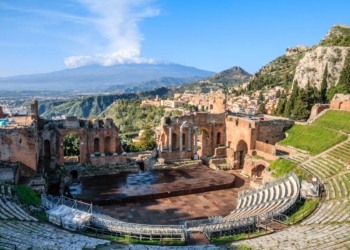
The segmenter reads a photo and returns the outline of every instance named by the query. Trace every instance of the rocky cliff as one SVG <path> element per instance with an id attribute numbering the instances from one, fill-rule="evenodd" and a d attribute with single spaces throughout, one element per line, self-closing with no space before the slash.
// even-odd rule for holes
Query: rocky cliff
<path id="1" fill-rule="evenodd" d="M 294 81 L 297 80 L 300 87 L 305 87 L 309 81 L 312 85 L 313 83 L 319 90 L 322 82 L 323 75 L 326 65 L 328 66 L 328 75 L 327 80 L 329 87 L 333 83 L 337 84 L 340 76 L 340 73 L 344 65 L 345 58 L 348 52 L 348 47 L 336 46 L 327 47 L 321 46 L 317 46 L 310 51 L 306 53 L 302 59 L 300 60 L 295 72 Z"/>

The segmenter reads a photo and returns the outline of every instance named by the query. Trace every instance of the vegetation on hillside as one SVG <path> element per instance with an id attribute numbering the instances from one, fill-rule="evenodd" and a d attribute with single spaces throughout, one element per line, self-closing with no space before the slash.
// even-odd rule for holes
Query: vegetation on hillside
<path id="1" fill-rule="evenodd" d="M 295 148 L 304 150 L 308 151 L 312 155 L 316 155 L 326 150 L 347 139 L 347 136 L 338 132 L 333 131 L 329 129 L 321 127 L 309 125 L 300 125 L 296 124 L 286 132 L 290 135 L 283 140 L 278 143 L 285 146 L 291 146 Z"/>
<path id="2" fill-rule="evenodd" d="M 225 70 L 207 78 L 202 80 L 193 82 L 188 84 L 184 84 L 176 88 L 176 93 L 182 93 L 187 90 L 197 92 L 207 93 L 211 90 L 216 91 L 214 90 L 224 89 L 228 87 L 234 86 L 244 82 L 248 81 L 251 75 L 240 67 L 232 67 L 232 68 Z"/>
<path id="3" fill-rule="evenodd" d="M 141 99 L 122 99 L 117 101 L 112 105 L 110 109 L 106 115 L 114 119 L 116 125 L 119 126 L 121 134 L 126 134 L 138 132 L 144 128 L 147 123 L 150 127 L 154 127 L 160 123 L 160 119 L 164 114 L 164 110 L 162 107 L 158 107 L 151 105 L 145 105 L 141 106 Z"/>
<path id="4" fill-rule="evenodd" d="M 337 110 L 328 110 L 327 112 L 320 117 L 315 121 L 314 120 L 313 125 L 317 126 L 324 127 L 336 130 L 340 130 L 346 133 L 350 134 L 350 113 L 349 111 Z"/>
<path id="5" fill-rule="evenodd" d="M 146 124 L 139 139 L 139 142 L 134 143 L 131 141 L 129 141 L 127 146 L 125 150 L 128 152 L 138 152 L 148 150 L 152 150 L 157 147 L 157 144 L 155 140 L 155 133 L 153 129 L 147 124 Z"/>
<path id="6" fill-rule="evenodd" d="M 77 98 L 64 103 L 63 104 L 58 102 L 54 106 L 54 102 L 52 105 L 48 105 L 40 110 L 45 112 L 39 114 L 42 118 L 49 119 L 53 116 L 60 115 L 73 115 L 79 118 L 87 118 L 91 116 L 96 116 L 102 113 L 103 111 L 117 100 L 124 99 L 132 99 L 153 98 L 157 95 L 162 98 L 173 97 L 174 92 L 174 88 L 161 87 L 161 88 L 156 89 L 148 91 L 141 91 L 133 93 L 129 93 L 109 95 L 92 96 L 81 98 Z"/>
<path id="7" fill-rule="evenodd" d="M 247 87 L 248 92 L 259 90 L 266 88 L 271 88 L 277 86 L 281 86 L 288 90 L 292 86 L 295 70 L 301 58 L 304 56 L 305 52 L 299 52 L 299 53 L 289 56 L 284 55 L 277 58 L 261 68 L 254 76 L 250 81 Z"/>
<path id="8" fill-rule="evenodd" d="M 332 27 L 325 38 L 320 41 L 319 45 L 324 46 L 350 46 L 350 29 L 338 26 L 333 26 L 335 27 Z"/>

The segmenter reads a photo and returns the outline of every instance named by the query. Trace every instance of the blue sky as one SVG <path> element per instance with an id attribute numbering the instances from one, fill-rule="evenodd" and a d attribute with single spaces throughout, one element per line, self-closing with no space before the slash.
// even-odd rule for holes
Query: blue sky
<path id="1" fill-rule="evenodd" d="M 240 66 L 252 74 L 270 61 L 283 54 L 286 48 L 298 45 L 312 45 L 318 42 L 334 24 L 341 23 L 350 25 L 350 1 L 331 1 L 327 0 L 291 1 L 191 0 L 63 0 L 58 1 L 36 0 L 1 0 L 0 5 L 0 77 L 22 74 L 42 73 L 95 63 L 110 65 L 121 63 L 151 63 L 168 61 L 217 72 L 235 66 Z"/>

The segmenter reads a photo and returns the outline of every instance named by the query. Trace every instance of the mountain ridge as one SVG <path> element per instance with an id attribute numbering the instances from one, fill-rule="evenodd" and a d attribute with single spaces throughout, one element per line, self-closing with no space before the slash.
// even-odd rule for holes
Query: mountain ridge
<path id="1" fill-rule="evenodd" d="M 178 64 L 125 64 L 121 65 L 107 66 L 92 65 L 71 69 L 67 69 L 46 73 L 28 75 L 24 75 L 0 78 L 0 90 L 12 90 L 16 89 L 29 90 L 66 90 L 106 88 L 113 85 L 120 85 L 152 80 L 164 77 L 172 77 L 176 78 L 191 77 L 207 77 L 215 73 L 212 72 Z"/>

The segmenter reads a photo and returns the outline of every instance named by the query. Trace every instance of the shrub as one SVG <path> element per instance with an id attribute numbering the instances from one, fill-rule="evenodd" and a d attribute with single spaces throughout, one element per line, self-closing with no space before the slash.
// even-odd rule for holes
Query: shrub
<path id="1" fill-rule="evenodd" d="M 19 196 L 22 202 L 27 204 L 30 205 L 37 205 L 41 204 L 41 200 L 40 198 L 33 190 L 26 186 L 21 185 L 17 185 L 16 188 L 17 195 Z"/>

